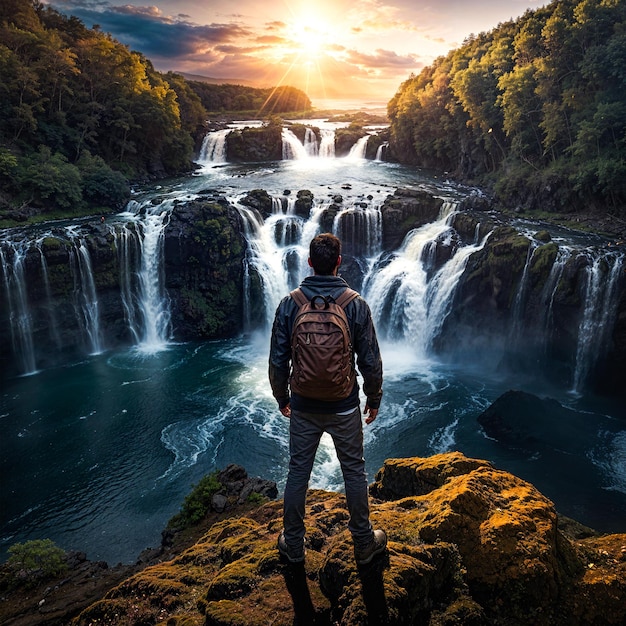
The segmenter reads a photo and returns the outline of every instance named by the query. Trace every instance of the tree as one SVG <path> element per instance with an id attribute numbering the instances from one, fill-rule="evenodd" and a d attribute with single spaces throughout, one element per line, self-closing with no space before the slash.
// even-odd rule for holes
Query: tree
<path id="1" fill-rule="evenodd" d="M 33 540 L 12 545 L 8 550 L 10 556 L 7 562 L 8 567 L 14 572 L 15 578 L 29 583 L 33 583 L 41 579 L 57 576 L 67 570 L 67 563 L 65 559 L 65 552 L 49 539 Z"/>

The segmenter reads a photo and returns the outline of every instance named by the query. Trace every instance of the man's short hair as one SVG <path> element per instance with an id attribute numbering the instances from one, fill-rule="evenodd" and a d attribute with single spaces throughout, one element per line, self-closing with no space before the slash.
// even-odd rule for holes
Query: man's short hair
<path id="1" fill-rule="evenodd" d="M 341 253 L 341 242 L 336 236 L 330 233 L 325 233 L 316 236 L 310 243 L 310 256 L 311 264 L 316 274 L 323 275 L 331 275 L 337 266 L 338 260 Z"/>

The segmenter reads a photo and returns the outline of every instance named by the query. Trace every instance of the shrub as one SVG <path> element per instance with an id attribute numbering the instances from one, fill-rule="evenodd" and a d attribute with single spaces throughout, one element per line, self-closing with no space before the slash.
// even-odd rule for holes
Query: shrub
<path id="1" fill-rule="evenodd" d="M 67 570 L 66 555 L 62 549 L 55 545 L 53 541 L 49 539 L 31 540 L 24 543 L 16 543 L 7 550 L 11 555 L 7 562 L 8 567 L 14 572 L 16 579 L 32 583 L 42 579 L 59 575 Z"/>
<path id="2" fill-rule="evenodd" d="M 179 513 L 172 517 L 168 524 L 169 528 L 183 529 L 194 525 L 201 521 L 210 510 L 213 496 L 222 489 L 222 485 L 217 478 L 218 472 L 216 471 L 206 475 L 194 486 L 192 492 L 186 496 Z"/>
<path id="3" fill-rule="evenodd" d="M 130 196 L 130 188 L 127 180 L 120 172 L 112 170 L 110 166 L 99 156 L 93 156 L 85 150 L 76 164 L 82 174 L 82 186 L 84 197 L 91 203 L 118 206 L 127 202 Z"/>

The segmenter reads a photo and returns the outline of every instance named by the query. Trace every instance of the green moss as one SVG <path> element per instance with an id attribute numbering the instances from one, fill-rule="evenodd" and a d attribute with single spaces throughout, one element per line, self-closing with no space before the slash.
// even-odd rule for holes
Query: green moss
<path id="1" fill-rule="evenodd" d="M 536 276 L 538 281 L 542 283 L 546 280 L 549 273 L 553 265 L 558 253 L 558 245 L 552 242 L 551 242 L 536 249 L 533 255 L 530 270 L 532 274 Z"/>

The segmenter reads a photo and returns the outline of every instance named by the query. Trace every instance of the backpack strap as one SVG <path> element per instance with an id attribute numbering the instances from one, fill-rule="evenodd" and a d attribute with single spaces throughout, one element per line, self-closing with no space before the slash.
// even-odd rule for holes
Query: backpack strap
<path id="1" fill-rule="evenodd" d="M 301 307 L 308 303 L 309 301 L 304 294 L 300 288 L 298 288 L 290 292 L 290 295 L 299 307 Z"/>
<path id="2" fill-rule="evenodd" d="M 359 296 L 359 293 L 349 288 L 347 288 L 335 301 L 336 304 L 345 309 L 348 304 L 353 300 Z"/>
<path id="3" fill-rule="evenodd" d="M 347 287 L 335 301 L 336 304 L 344 309 L 350 302 L 359 296 L 359 293 Z M 300 288 L 298 288 L 290 292 L 290 295 L 299 307 L 301 307 L 308 303 L 309 301 Z"/>

